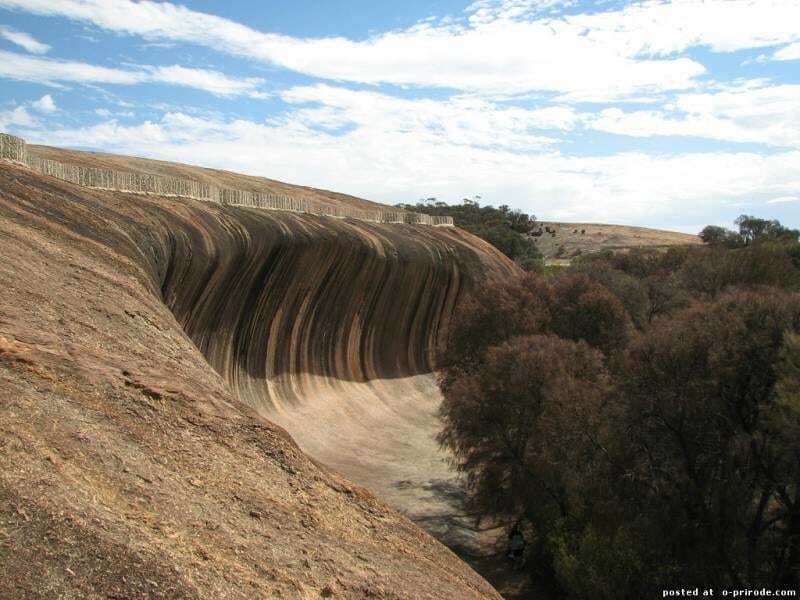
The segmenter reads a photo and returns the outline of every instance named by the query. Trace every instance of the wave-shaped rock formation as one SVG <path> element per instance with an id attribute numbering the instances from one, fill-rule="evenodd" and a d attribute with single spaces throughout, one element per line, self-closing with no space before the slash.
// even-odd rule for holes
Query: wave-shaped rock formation
<path id="1" fill-rule="evenodd" d="M 446 499 L 454 480 L 434 442 L 437 399 L 431 352 L 446 329 L 450 312 L 466 288 L 486 278 L 509 276 L 515 267 L 487 245 L 459 229 L 372 223 L 297 213 L 226 206 L 191 200 L 90 189 L 43 176 L 16 164 L 0 163 L 0 472 L 0 597 L 9 597 L 305 597 L 464 598 L 497 597 L 491 587 L 439 543 L 389 507 L 384 501 L 446 537 L 453 507 Z M 288 184 L 174 164 L 29 146 L 36 156 L 78 164 L 175 175 L 239 189 L 288 189 Z M 321 204 L 366 207 L 370 202 L 304 187 Z"/>

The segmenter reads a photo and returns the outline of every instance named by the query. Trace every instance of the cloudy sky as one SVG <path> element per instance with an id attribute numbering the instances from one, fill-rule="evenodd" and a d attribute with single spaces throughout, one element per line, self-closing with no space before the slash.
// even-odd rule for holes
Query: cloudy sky
<path id="1" fill-rule="evenodd" d="M 800 219 L 800 0 L 659 0 L 640 2 L 556 0 L 403 0 L 281 0 L 173 3 L 120 0 L 0 0 L 0 129 L 39 143 L 147 156 L 218 167 L 355 194 L 391 204 L 435 196 L 450 203 L 480 194 L 483 203 L 507 204 L 549 219 L 639 224 L 695 232 L 707 223 L 728 224 L 741 212 L 773 217 L 797 227 Z"/>

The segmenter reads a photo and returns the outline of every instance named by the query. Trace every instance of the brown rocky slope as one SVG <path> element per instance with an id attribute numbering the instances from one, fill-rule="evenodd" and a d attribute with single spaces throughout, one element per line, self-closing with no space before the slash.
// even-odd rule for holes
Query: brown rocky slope
<path id="1" fill-rule="evenodd" d="M 297 437 L 335 457 L 337 445 L 358 438 L 358 428 L 392 414 L 401 431 L 412 431 L 414 419 L 430 429 L 432 406 L 430 354 L 459 295 L 478 277 L 507 275 L 513 267 L 486 245 L 456 228 L 369 224 L 294 213 L 218 206 L 197 201 L 92 190 L 36 175 L 22 167 L 0 163 L 0 597 L 143 597 L 186 598 L 319 597 L 448 598 L 496 597 L 494 590 L 442 545 L 366 491 L 303 453 L 276 421 L 298 426 Z M 371 460 L 345 459 L 369 482 L 370 465 L 404 464 L 405 459 L 391 443 L 382 450 L 360 449 Z M 409 417 L 399 414 L 420 396 L 428 403 Z"/>

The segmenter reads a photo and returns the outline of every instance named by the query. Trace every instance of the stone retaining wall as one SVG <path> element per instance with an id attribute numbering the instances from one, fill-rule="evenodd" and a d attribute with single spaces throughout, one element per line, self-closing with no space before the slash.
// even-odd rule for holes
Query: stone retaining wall
<path id="1" fill-rule="evenodd" d="M 379 223 L 401 223 L 440 226 L 453 226 L 452 217 L 438 216 L 402 211 L 372 211 L 346 207 L 324 206 L 314 205 L 308 199 L 276 194 L 255 192 L 219 187 L 197 181 L 167 176 L 152 175 L 81 166 L 37 157 L 29 154 L 24 139 L 0 133 L 0 158 L 23 164 L 40 174 L 90 188 L 155 195 L 184 197 L 230 205 L 253 207 L 265 209 L 294 211 L 340 218 L 350 218 Z"/>

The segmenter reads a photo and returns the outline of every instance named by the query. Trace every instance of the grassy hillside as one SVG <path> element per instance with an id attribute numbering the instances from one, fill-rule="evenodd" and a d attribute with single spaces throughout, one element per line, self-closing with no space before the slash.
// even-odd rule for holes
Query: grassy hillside
<path id="1" fill-rule="evenodd" d="M 503 205 L 499 207 L 483 206 L 469 199 L 458 205 L 449 205 L 432 199 L 414 204 L 399 204 L 399 208 L 427 214 L 453 217 L 456 226 L 463 228 L 489 242 L 526 270 L 535 270 L 544 257 L 550 265 L 555 261 L 563 262 L 580 255 L 605 250 L 625 250 L 631 248 L 663 248 L 674 246 L 702 244 L 702 240 L 696 235 L 642 227 L 589 223 L 566 223 L 537 221 L 536 217 Z"/>
<path id="2" fill-rule="evenodd" d="M 537 248 L 545 258 L 569 259 L 584 254 L 607 250 L 624 250 L 632 248 L 665 248 L 673 246 L 694 245 L 703 244 L 697 235 L 640 227 L 608 224 L 580 223 L 539 222 L 539 229 L 542 233 L 534 238 Z"/>

